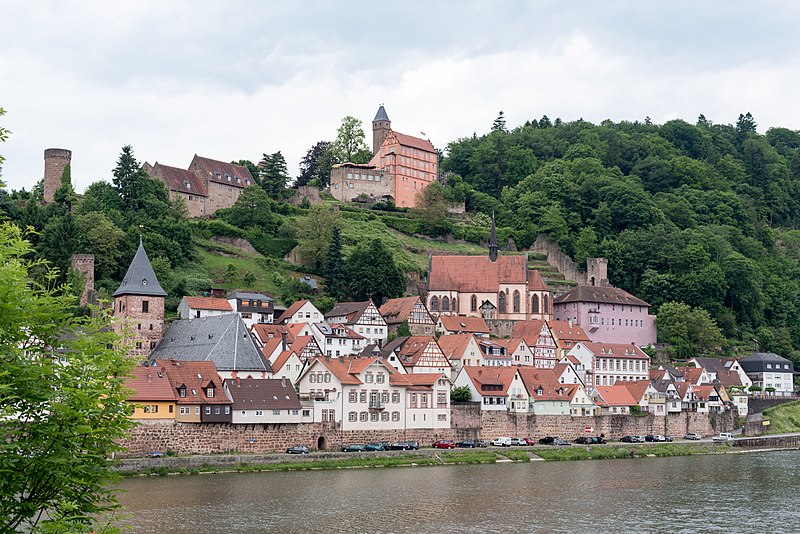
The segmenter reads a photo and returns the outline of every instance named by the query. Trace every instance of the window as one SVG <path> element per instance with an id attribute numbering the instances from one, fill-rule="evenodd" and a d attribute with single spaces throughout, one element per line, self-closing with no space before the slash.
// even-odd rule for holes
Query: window
<path id="1" fill-rule="evenodd" d="M 476 295 L 473 294 L 470 299 L 470 308 L 471 312 L 476 312 L 477 310 L 477 299 Z"/>
<path id="2" fill-rule="evenodd" d="M 514 313 L 519 313 L 520 311 L 520 294 L 518 290 L 515 290 L 513 294 L 513 309 Z"/>
<path id="3" fill-rule="evenodd" d="M 330 383 L 331 379 L 331 374 L 329 373 L 325 373 L 324 376 L 324 382 L 326 383 Z"/>
<path id="4" fill-rule="evenodd" d="M 360 414 L 359 418 L 361 422 L 366 422 L 368 417 L 368 413 L 365 411 L 361 411 Z"/>
<path id="5" fill-rule="evenodd" d="M 536 314 L 540 313 L 539 312 L 539 297 L 536 293 L 532 296 L 531 303 L 531 313 Z"/>
<path id="6" fill-rule="evenodd" d="M 278 409 L 273 409 L 273 415 L 275 416 L 279 416 L 280 414 L 280 410 Z"/>
<path id="7" fill-rule="evenodd" d="M 207 397 L 209 398 L 213 398 L 214 396 L 214 388 L 212 387 L 208 387 L 207 390 Z"/>
<path id="8" fill-rule="evenodd" d="M 184 398 L 186 397 L 186 388 L 184 387 L 180 387 L 179 390 L 179 397 Z"/>
<path id="9" fill-rule="evenodd" d="M 365 382 L 368 383 L 372 383 L 373 381 L 373 374 L 371 373 L 366 373 L 365 378 Z"/>
<path id="10" fill-rule="evenodd" d="M 498 309 L 499 313 L 506 313 L 506 298 L 505 293 L 501 291 L 498 295 Z"/>
<path id="11" fill-rule="evenodd" d="M 447 415 L 445 414 L 438 414 L 437 418 L 439 422 L 440 421 L 446 421 L 447 419 Z"/>
<path id="12" fill-rule="evenodd" d="M 370 421 L 373 422 L 377 422 L 378 420 L 379 415 L 378 412 L 372 412 L 370 415 Z"/>
<path id="13" fill-rule="evenodd" d="M 399 411 L 395 411 L 393 412 L 392 413 L 392 421 L 399 421 L 400 419 L 400 413 Z"/>
<path id="14" fill-rule="evenodd" d="M 230 406 L 226 406 L 224 412 L 226 415 L 230 414 L 230 410 L 231 410 Z"/>
<path id="15" fill-rule="evenodd" d="M 449 300 L 447 296 L 444 296 L 441 301 L 441 311 L 445 312 L 450 310 L 449 309 Z"/>
<path id="16" fill-rule="evenodd" d="M 350 403 L 353 403 L 357 402 L 357 392 L 355 391 L 351 391 L 350 390 L 348 399 Z"/>
<path id="17" fill-rule="evenodd" d="M 348 420 L 351 422 L 356 422 L 358 417 L 357 412 L 353 411 L 350 411 L 348 415 Z"/>
<path id="18" fill-rule="evenodd" d="M 366 403 L 367 400 L 366 397 L 367 392 L 365 391 L 360 391 L 360 402 L 362 403 Z"/>
<path id="19" fill-rule="evenodd" d="M 438 297 L 434 296 L 433 296 L 430 301 L 430 307 L 431 311 L 439 311 L 439 301 Z"/>
<path id="20" fill-rule="evenodd" d="M 544 314 L 548 314 L 550 313 L 549 308 L 549 299 L 547 294 L 544 294 L 542 298 L 542 304 L 543 312 Z"/>
<path id="21" fill-rule="evenodd" d="M 393 391 L 392 394 L 392 403 L 399 403 L 400 401 L 400 397 L 399 392 L 395 391 Z"/>
<path id="22" fill-rule="evenodd" d="M 181 415 L 189 415 L 190 413 L 190 407 L 187 407 L 181 406 L 179 411 Z"/>
<path id="23" fill-rule="evenodd" d="M 200 408 L 201 407 L 197 406 L 195 408 L 195 414 L 198 415 L 200 414 Z"/>
<path id="24" fill-rule="evenodd" d="M 256 416 L 263 416 L 263 410 L 256 410 L 255 413 Z"/>
<path id="25" fill-rule="evenodd" d="M 143 300 L 142 303 L 142 312 L 144 313 L 148 313 L 149 311 L 149 301 L 147 300 Z M 143 284 L 145 284 L 147 280 L 143 280 Z"/>
<path id="26" fill-rule="evenodd" d="M 389 420 L 389 413 L 387 412 L 382 412 L 380 417 L 382 422 L 388 422 Z"/>
<path id="27" fill-rule="evenodd" d="M 316 381 L 316 376 L 314 373 L 310 373 L 309 376 L 309 380 L 311 383 L 315 383 Z"/>
<path id="28" fill-rule="evenodd" d="M 206 406 L 205 409 L 205 413 L 206 415 L 210 415 L 211 413 L 211 408 L 210 406 Z"/>
<path id="29" fill-rule="evenodd" d="M 378 373 L 376 376 L 376 383 L 382 384 L 384 381 L 385 375 L 382 373 Z"/>

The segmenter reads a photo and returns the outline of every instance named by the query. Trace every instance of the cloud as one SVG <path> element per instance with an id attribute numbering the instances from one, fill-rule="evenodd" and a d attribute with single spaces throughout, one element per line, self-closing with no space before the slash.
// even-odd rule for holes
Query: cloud
<path id="1" fill-rule="evenodd" d="M 109 179 L 122 145 L 133 144 L 138 159 L 185 167 L 195 153 L 223 160 L 260 159 L 262 152 L 283 151 L 293 175 L 306 150 L 318 141 L 332 139 L 342 116 L 353 115 L 363 120 L 369 141 L 370 123 L 379 103 L 384 103 L 396 130 L 415 135 L 424 130 L 438 148 L 457 138 L 487 131 L 500 109 L 504 111 L 511 127 L 545 114 L 567 120 L 642 120 L 649 115 L 656 123 L 679 117 L 692 122 L 701 112 L 714 122 L 733 123 L 740 112 L 752 111 L 762 131 L 775 124 L 800 129 L 800 111 L 793 105 L 798 79 L 798 36 L 793 26 L 799 11 L 795 5 L 679 2 L 655 6 L 650 3 L 611 1 L 601 6 L 593 2 L 405 3 L 401 9 L 357 3 L 135 2 L 48 4 L 19 1 L 5 6 L 0 28 L 0 103 L 8 112 L 2 123 L 14 133 L 0 148 L 7 159 L 2 176 L 11 188 L 31 187 L 43 174 L 43 149 L 61 147 L 73 149 L 73 178 L 79 191 L 97 179 Z"/>

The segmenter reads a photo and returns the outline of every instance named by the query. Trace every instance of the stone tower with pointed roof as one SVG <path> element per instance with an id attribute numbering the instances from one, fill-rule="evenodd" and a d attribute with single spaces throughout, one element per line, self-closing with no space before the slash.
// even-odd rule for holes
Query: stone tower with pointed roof
<path id="1" fill-rule="evenodd" d="M 161 340 L 164 321 L 164 304 L 166 293 L 160 285 L 140 239 L 139 246 L 119 288 L 114 292 L 114 316 L 117 320 L 113 323 L 115 332 L 123 336 L 126 343 L 130 344 L 129 356 L 145 359 Z"/>
<path id="2" fill-rule="evenodd" d="M 377 153 L 384 141 L 388 133 L 391 129 L 391 123 L 385 110 L 383 105 L 381 104 L 372 123 L 373 127 L 373 155 Z"/>

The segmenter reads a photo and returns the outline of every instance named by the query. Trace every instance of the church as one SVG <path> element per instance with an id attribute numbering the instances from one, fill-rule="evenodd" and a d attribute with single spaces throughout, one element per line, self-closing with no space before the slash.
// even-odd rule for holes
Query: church
<path id="1" fill-rule="evenodd" d="M 486 319 L 511 320 L 552 319 L 552 292 L 537 270 L 529 269 L 527 255 L 510 255 L 500 256 L 496 238 L 496 230 L 493 220 L 488 256 L 468 256 L 430 255 L 429 260 L 429 271 L 427 283 L 427 307 L 432 314 L 474 316 Z"/>
<path id="2" fill-rule="evenodd" d="M 368 164 L 358 164 L 347 162 L 333 166 L 330 179 L 330 191 L 333 197 L 341 201 L 376 200 L 393 202 L 397 207 L 414 207 L 417 194 L 438 178 L 438 153 L 429 140 L 420 138 L 394 131 L 383 105 L 380 105 L 373 122 L 373 156 Z"/>

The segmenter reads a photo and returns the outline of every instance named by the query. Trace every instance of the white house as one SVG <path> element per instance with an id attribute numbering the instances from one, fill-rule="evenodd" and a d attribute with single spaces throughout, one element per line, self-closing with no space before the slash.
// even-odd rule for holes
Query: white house
<path id="1" fill-rule="evenodd" d="M 288 349 L 278 354 L 271 362 L 273 370 L 273 377 L 281 379 L 285 379 L 295 384 L 302 372 L 308 364 L 308 360 L 301 359 L 299 355 L 292 349 Z"/>
<path id="2" fill-rule="evenodd" d="M 401 374 L 436 373 L 450 375 L 453 368 L 433 336 L 401 336 L 387 344 L 381 351 L 381 356 Z"/>
<path id="3" fill-rule="evenodd" d="M 755 353 L 738 361 L 754 386 L 760 387 L 762 392 L 778 396 L 787 396 L 794 394 L 794 371 L 793 362 L 774 353 Z"/>
<path id="4" fill-rule="evenodd" d="M 278 324 L 284 325 L 298 323 L 316 323 L 324 321 L 324 316 L 309 300 L 304 299 L 295 302 L 284 312 L 281 315 L 278 320 Z"/>
<path id="5" fill-rule="evenodd" d="M 334 325 L 345 325 L 368 340 L 362 347 L 369 343 L 374 343 L 382 346 L 388 336 L 388 325 L 373 302 L 371 300 L 362 302 L 349 302 L 337 303 L 332 310 L 325 314 L 325 322 Z"/>
<path id="6" fill-rule="evenodd" d="M 229 304 L 234 312 L 238 313 L 249 330 L 253 324 L 266 323 L 272 323 L 274 308 L 274 299 L 263 294 L 242 292 L 235 292 L 227 298 Z"/>
<path id="7" fill-rule="evenodd" d="M 347 326 L 342 324 L 313 323 L 308 326 L 320 349 L 325 356 L 343 357 L 360 353 L 368 343 L 367 339 Z"/>
<path id="8" fill-rule="evenodd" d="M 495 411 L 500 410 L 505 411 L 510 409 L 510 400 L 524 401 L 526 397 L 522 396 L 518 399 L 510 399 L 512 384 L 518 376 L 516 367 L 478 367 L 466 366 L 461 368 L 454 382 L 454 387 L 466 387 L 470 390 L 473 400 L 481 403 L 482 410 Z M 521 389 L 518 393 L 522 395 Z"/>
<path id="9" fill-rule="evenodd" d="M 452 380 L 454 380 L 460 370 L 464 366 L 481 366 L 483 361 L 483 355 L 474 335 L 470 334 L 455 334 L 453 335 L 441 336 L 437 341 L 443 353 L 451 364 L 452 368 Z"/>
<path id="10" fill-rule="evenodd" d="M 594 343 L 586 341 L 576 343 L 573 349 L 568 352 L 568 356 L 575 356 L 583 365 L 591 359 L 591 373 L 587 371 L 586 383 L 588 388 L 600 386 L 613 385 L 618 381 L 649 380 L 650 357 L 639 348 L 632 344 Z"/>
<path id="11" fill-rule="evenodd" d="M 233 309 L 227 300 L 221 298 L 184 296 L 181 300 L 178 306 L 178 312 L 182 320 L 183 319 L 200 318 L 228 313 L 232 313 Z"/>
<path id="12" fill-rule="evenodd" d="M 495 343 L 504 346 L 507 354 L 510 357 L 511 365 L 520 366 L 534 366 L 534 361 L 533 352 L 524 339 L 520 338 L 510 338 L 506 339 L 497 339 L 491 340 Z"/>
<path id="13" fill-rule="evenodd" d="M 291 381 L 286 379 L 229 379 L 224 382 L 225 395 L 233 402 L 231 423 L 236 424 L 266 424 L 311 422 L 311 418 L 302 418 L 302 407 L 298 396 Z"/>

